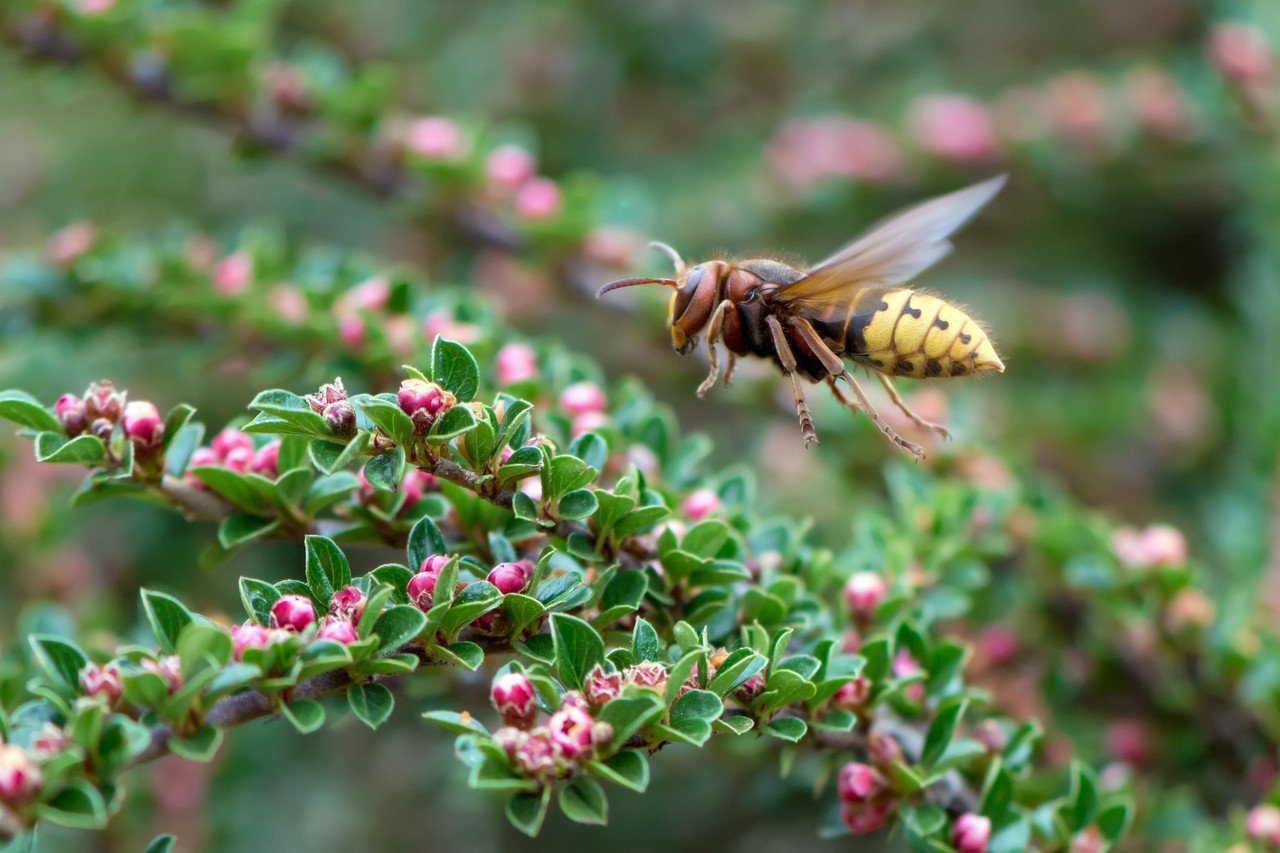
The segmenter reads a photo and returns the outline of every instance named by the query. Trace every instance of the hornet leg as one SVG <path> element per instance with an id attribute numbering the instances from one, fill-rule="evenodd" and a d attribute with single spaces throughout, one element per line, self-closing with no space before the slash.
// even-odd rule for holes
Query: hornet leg
<path id="1" fill-rule="evenodd" d="M 727 365 L 723 380 L 723 385 L 728 388 L 737 362 L 737 355 L 732 352 L 728 352 L 728 356 Z"/>
<path id="2" fill-rule="evenodd" d="M 952 437 L 950 432 L 945 426 L 925 420 L 913 411 L 898 393 L 888 377 L 877 372 L 875 374 L 889 395 L 893 403 L 915 424 L 922 429 L 933 431 L 943 438 L 948 440 Z"/>
<path id="3" fill-rule="evenodd" d="M 818 441 L 815 428 L 796 371 L 796 360 L 781 325 L 775 316 L 768 314 L 765 319 L 770 331 L 782 366 L 791 381 L 796 410 L 806 448 Z"/>
<path id="4" fill-rule="evenodd" d="M 715 384 L 719 374 L 718 354 L 716 345 L 720 338 L 722 329 L 723 318 L 727 310 L 731 305 L 730 301 L 724 300 L 717 307 L 711 316 L 709 322 L 706 343 L 707 352 L 710 364 L 710 372 L 697 389 L 697 397 L 702 398 Z"/>
<path id="5" fill-rule="evenodd" d="M 854 378 L 845 367 L 842 359 L 827 346 L 809 323 L 801 318 L 790 318 L 789 323 L 801 336 L 814 354 L 823 364 L 829 372 L 833 388 L 835 378 L 843 378 L 854 394 L 857 405 L 851 407 L 866 414 L 886 437 L 897 446 L 913 454 L 918 460 L 923 459 L 925 454 L 920 447 L 903 439 L 876 411 Z M 849 401 L 841 395 L 837 395 L 842 403 L 849 405 Z"/>

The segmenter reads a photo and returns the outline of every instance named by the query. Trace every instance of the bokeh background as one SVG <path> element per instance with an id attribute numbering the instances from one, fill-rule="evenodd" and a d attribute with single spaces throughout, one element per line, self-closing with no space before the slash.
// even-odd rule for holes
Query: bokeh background
<path id="1" fill-rule="evenodd" d="M 448 115 L 530 149 L 583 226 L 595 263 L 565 263 L 562 249 L 517 257 L 448 223 L 423 199 L 388 197 L 300 152 L 248 152 L 234 121 L 141 99 L 83 62 L 33 61 L 10 32 L 0 62 L 0 381 L 49 397 L 106 376 L 150 399 L 193 402 L 212 425 L 239 415 L 255 389 L 275 385 L 306 389 L 333 374 L 333 360 L 246 356 L 229 337 L 102 304 L 82 313 L 31 310 L 28 269 L 56 230 L 85 221 L 109 234 L 160 233 L 179 224 L 229 242 L 250 221 L 293 240 L 367 252 L 419 268 L 526 336 L 594 356 L 610 378 L 635 374 L 691 428 L 708 432 L 712 460 L 756 469 L 763 508 L 813 515 L 819 540 L 846 548 L 859 510 L 885 501 L 881 470 L 891 451 L 870 426 L 814 393 L 821 445 L 806 453 L 797 438 L 789 391 L 770 371 L 741 364 L 733 387 L 694 399 L 706 362 L 670 352 L 660 292 L 626 291 L 603 303 L 589 297 L 610 268 L 660 273 L 666 260 L 640 249 L 648 238 L 667 240 L 691 258 L 769 255 L 815 261 L 894 208 L 1005 171 L 1009 186 L 958 238 L 956 253 L 920 282 L 986 321 L 1009 369 L 1002 377 L 913 386 L 916 407 L 953 425 L 957 440 L 931 454 L 930 468 L 1056 492 L 1128 523 L 1171 522 L 1186 533 L 1219 613 L 1280 599 L 1277 452 L 1280 448 L 1280 280 L 1280 115 L 1271 39 L 1280 35 L 1280 6 L 1191 0 L 907 2 L 582 3 L 538 0 L 497 4 L 394 2 L 121 3 L 101 5 L 128 22 L 184 6 L 242 18 L 249 42 L 323 77 L 375 66 L 380 103 L 404 115 Z M 525 849 L 489 803 L 465 790 L 446 737 L 403 714 L 375 737 L 353 721 L 303 739 L 278 722 L 239 730 L 211 769 L 167 759 L 138 774 L 140 792 L 105 834 L 49 833 L 49 849 L 138 849 L 154 830 L 176 831 L 189 849 Z M 263 545 L 216 561 L 208 555 L 209 531 L 143 506 L 67 506 L 76 478 L 37 468 L 25 443 L 0 435 L 0 630 L 6 645 L 36 624 L 78 623 L 80 634 L 128 635 L 139 584 L 178 590 L 202 609 L 236 612 L 235 576 L 284 576 L 298 549 Z M 553 819 L 537 847 L 577 844 L 615 849 L 834 849 L 813 834 L 820 815 L 802 781 L 783 782 L 755 748 L 718 748 L 711 757 L 670 747 L 648 796 L 617 796 L 608 830 L 583 830 Z M 1184 810 L 1173 778 L 1163 838 L 1177 838 Z M 215 69 L 252 52 L 210 50 Z M 401 687 L 426 702 L 439 683 Z"/>

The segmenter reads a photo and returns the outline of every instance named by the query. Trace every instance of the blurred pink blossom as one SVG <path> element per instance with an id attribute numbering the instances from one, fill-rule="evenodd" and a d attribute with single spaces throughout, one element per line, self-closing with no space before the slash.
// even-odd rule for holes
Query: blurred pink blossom
<path id="1" fill-rule="evenodd" d="M 558 185 L 550 179 L 540 177 L 531 179 L 520 186 L 516 193 L 515 206 L 518 213 L 523 217 L 530 220 L 548 220 L 559 214 L 563 203 L 562 193 Z"/>
<path id="2" fill-rule="evenodd" d="M 900 145 L 890 132 L 877 123 L 860 119 L 833 116 L 813 119 L 793 119 L 778 130 L 769 146 L 769 158 L 773 170 L 794 190 L 803 191 L 824 178 L 841 177 L 872 183 L 883 183 L 897 178 L 903 170 L 904 160 Z"/>
<path id="3" fill-rule="evenodd" d="M 46 244 L 46 256 L 54 266 L 65 267 L 73 263 L 86 253 L 92 249 L 98 237 L 98 230 L 92 223 L 80 222 L 64 227 L 49 237 Z"/>
<path id="4" fill-rule="evenodd" d="M 288 323 L 296 325 L 301 323 L 306 319 L 308 310 L 308 303 L 305 296 L 300 289 L 291 284 L 281 283 L 272 289 L 268 294 L 268 301 L 277 316 Z"/>
<path id="5" fill-rule="evenodd" d="M 1208 42 L 1209 61 L 1229 80 L 1243 86 L 1250 87 L 1258 86 L 1269 81 L 1275 73 L 1275 54 L 1265 34 L 1257 27 L 1239 22 L 1224 22 L 1216 25 L 1211 29 Z"/>
<path id="6" fill-rule="evenodd" d="M 486 159 L 486 173 L 490 182 L 494 185 L 510 189 L 518 187 L 534 177 L 537 167 L 536 160 L 531 153 L 522 147 L 508 144 L 498 147 L 491 152 Z"/>
<path id="7" fill-rule="evenodd" d="M 409 150 L 421 157 L 432 160 L 459 160 L 465 155 L 465 141 L 461 130 L 453 120 L 439 115 L 412 120 L 405 128 L 404 141 Z"/>
<path id="8" fill-rule="evenodd" d="M 475 342 L 480 336 L 480 331 L 475 325 L 456 320 L 452 312 L 447 309 L 439 309 L 429 313 L 424 317 L 422 325 L 424 335 L 429 342 L 439 335 L 457 342 L 465 344 Z"/>
<path id="9" fill-rule="evenodd" d="M 252 257 L 246 252 L 240 251 L 227 256 L 218 263 L 213 272 L 212 280 L 215 291 L 224 296 L 232 296 L 243 292 L 248 286 L 252 277 L 254 266 Z"/>
<path id="10" fill-rule="evenodd" d="M 535 378 L 538 373 L 536 353 L 532 348 L 523 343 L 513 342 L 503 346 L 496 354 L 494 368 L 498 384 L 505 386 Z"/>
<path id="11" fill-rule="evenodd" d="M 991 115 L 986 106 L 970 97 L 948 94 L 931 94 L 918 97 L 910 106 L 908 121 L 914 138 L 923 149 L 943 159 L 959 163 L 978 163 L 992 160 L 998 153 L 999 145 Z"/>

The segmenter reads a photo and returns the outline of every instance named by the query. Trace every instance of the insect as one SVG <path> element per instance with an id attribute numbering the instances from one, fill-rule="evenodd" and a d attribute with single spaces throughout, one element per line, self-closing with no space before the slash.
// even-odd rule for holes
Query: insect
<path id="1" fill-rule="evenodd" d="M 701 398 L 714 386 L 720 374 L 717 344 L 723 344 L 729 354 L 724 380 L 728 385 L 737 357 L 751 355 L 772 360 L 790 380 L 805 448 L 818 441 L 800 378 L 827 382 L 839 403 L 866 414 L 892 443 L 922 459 L 924 450 L 903 438 L 879 415 L 845 364 L 845 358 L 873 373 L 908 419 L 920 427 L 949 438 L 946 428 L 919 417 L 900 396 L 889 377 L 956 377 L 1005 369 L 981 324 L 942 299 L 903 286 L 951 251 L 949 236 L 993 198 L 1006 181 L 1004 175 L 928 201 L 893 216 L 811 268 L 804 271 L 770 258 L 736 261 L 712 260 L 688 268 L 675 250 L 663 243 L 650 244 L 666 253 L 675 264 L 676 278 L 631 278 L 611 282 L 598 289 L 597 297 L 624 287 L 654 283 L 673 288 L 668 321 L 674 347 L 680 354 L 691 352 L 703 330 L 711 371 L 696 391 Z M 836 382 L 842 378 L 854 396 L 847 397 Z"/>

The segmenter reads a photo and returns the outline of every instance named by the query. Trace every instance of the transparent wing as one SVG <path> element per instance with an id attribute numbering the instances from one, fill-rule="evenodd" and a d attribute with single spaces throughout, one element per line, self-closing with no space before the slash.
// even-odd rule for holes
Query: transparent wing
<path id="1" fill-rule="evenodd" d="M 948 254 L 952 247 L 947 238 L 993 198 L 1005 184 L 1006 177 L 1001 175 L 970 187 L 927 201 L 885 221 L 810 269 L 805 277 L 778 291 L 773 298 L 785 302 L 803 302 L 811 304 L 827 304 L 847 298 L 847 294 L 869 285 L 892 286 L 907 282 Z"/>

